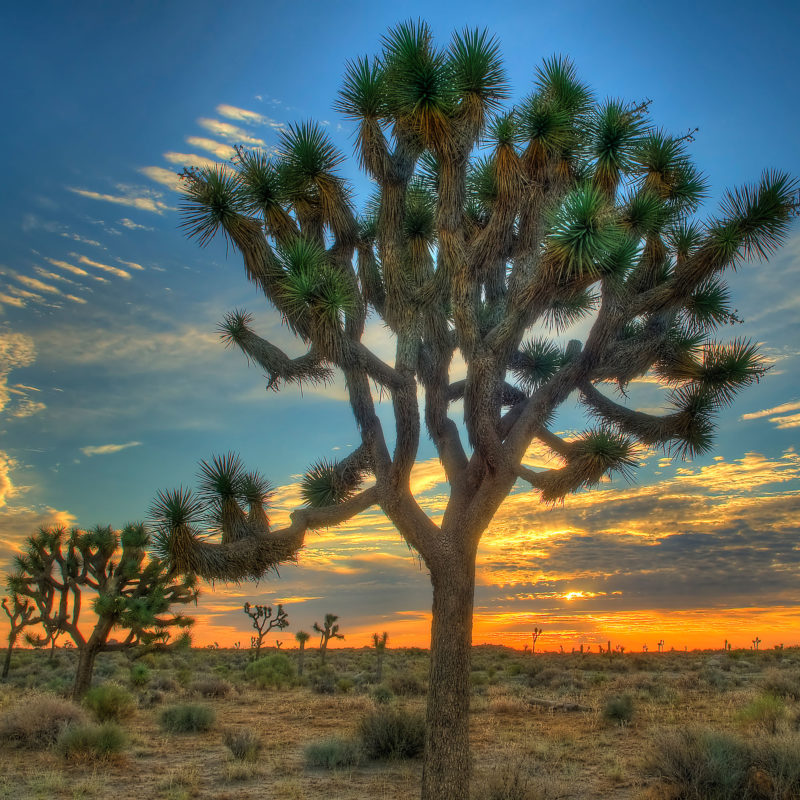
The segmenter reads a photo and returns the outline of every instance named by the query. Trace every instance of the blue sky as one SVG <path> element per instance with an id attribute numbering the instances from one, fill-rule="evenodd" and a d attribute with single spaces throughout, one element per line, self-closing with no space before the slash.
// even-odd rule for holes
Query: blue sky
<path id="1" fill-rule="evenodd" d="M 711 195 L 700 216 L 713 212 L 724 188 L 754 180 L 769 166 L 800 175 L 797 33 L 800 9 L 795 3 L 673 3 L 611 3 L 505 4 L 502 12 L 472 2 L 431 4 L 138 2 L 45 4 L 4 8 L 0 22 L 6 122 L 0 131 L 5 176 L 0 215 L 0 554 L 4 562 L 24 535 L 51 519 L 86 526 L 143 518 L 157 489 L 193 482 L 198 459 L 233 448 L 282 488 L 279 499 L 289 509 L 297 474 L 318 457 L 332 457 L 356 443 L 354 426 L 340 393 L 268 394 L 261 373 L 219 343 L 215 327 L 224 312 L 238 306 L 256 312 L 260 331 L 288 344 L 288 334 L 246 283 L 239 258 L 218 241 L 203 251 L 180 233 L 175 174 L 186 164 L 227 159 L 233 143 L 274 145 L 281 125 L 297 120 L 320 119 L 346 155 L 352 153 L 351 127 L 331 110 L 346 59 L 377 50 L 387 27 L 409 17 L 425 17 L 441 42 L 463 25 L 487 27 L 501 42 L 515 102 L 528 92 L 535 67 L 553 52 L 569 55 L 599 96 L 651 101 L 653 122 L 678 135 L 699 127 L 690 152 L 710 181 Z M 557 641 L 598 638 L 634 617 L 661 619 L 667 607 L 692 619 L 710 609 L 740 625 L 739 613 L 780 619 L 798 574 L 796 517 L 800 467 L 794 454 L 800 428 L 798 382 L 800 231 L 795 224 L 788 244 L 769 264 L 749 264 L 729 281 L 743 324 L 728 333 L 758 340 L 774 366 L 760 385 L 745 391 L 721 419 L 716 452 L 690 466 L 648 458 L 635 487 L 612 485 L 600 512 L 587 495 L 543 515 L 530 497 L 511 503 L 496 528 L 524 543 L 545 528 L 552 535 L 535 548 L 519 545 L 515 575 L 507 575 L 503 549 L 487 541 L 478 601 L 477 640 L 514 640 L 543 618 Z M 313 538 L 299 568 L 288 567 L 281 582 L 207 593 L 201 606 L 222 639 L 247 631 L 233 611 L 243 598 L 292 599 L 298 627 L 335 610 L 365 644 L 370 626 L 421 637 L 429 605 L 427 580 L 384 521 L 374 515 L 349 525 L 344 533 Z M 693 566 L 712 532 L 736 558 L 725 567 L 728 587 L 709 596 Z M 647 558 L 630 531 L 651 532 L 663 554 L 663 586 L 644 586 Z M 688 515 L 675 508 L 651 525 L 640 510 L 673 495 L 695 510 Z M 430 461 L 418 472 L 433 509 L 444 490 Z M 367 184 L 350 159 L 342 169 L 364 198 Z M 655 387 L 641 385 L 635 399 L 645 408 L 659 404 Z M 577 570 L 588 552 L 608 562 L 603 568 Z M 561 421 L 566 429 L 579 423 L 567 408 Z M 616 589 L 617 558 L 627 565 Z M 377 325 L 371 340 L 387 349 Z M 705 519 L 701 507 L 718 508 L 714 518 Z"/>

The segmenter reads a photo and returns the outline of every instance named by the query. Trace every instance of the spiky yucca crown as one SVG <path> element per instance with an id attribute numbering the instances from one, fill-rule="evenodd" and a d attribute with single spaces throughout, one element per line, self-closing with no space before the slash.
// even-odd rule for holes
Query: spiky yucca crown
<path id="1" fill-rule="evenodd" d="M 726 193 L 719 215 L 703 223 L 693 218 L 707 193 L 706 181 L 687 153 L 694 132 L 676 137 L 652 125 L 648 101 L 598 100 L 567 57 L 551 56 L 536 70 L 534 90 L 512 109 L 501 108 L 509 92 L 497 41 L 484 31 L 463 29 L 441 48 L 424 22 L 410 21 L 388 30 L 377 55 L 348 62 L 336 108 L 355 124 L 357 159 L 376 185 L 360 216 L 338 168 L 344 159 L 321 126 L 306 122 L 283 130 L 276 156 L 238 149 L 232 167 L 195 169 L 186 175 L 184 226 L 203 245 L 220 229 L 243 255 L 246 272 L 309 351 L 294 359 L 252 331 L 252 317 L 240 310 L 226 316 L 221 335 L 266 370 L 269 388 L 329 380 L 334 367 L 345 372 L 353 412 L 363 437 L 362 451 L 340 462 L 316 461 L 301 480 L 302 498 L 310 508 L 340 506 L 359 496 L 363 477 L 379 472 L 376 460 L 391 459 L 383 487 L 405 485 L 418 443 L 417 387 L 407 386 L 409 375 L 425 393 L 425 421 L 452 482 L 466 469 L 475 483 L 521 460 L 532 438 L 538 438 L 560 456 L 565 466 L 539 474 L 520 466 L 519 473 L 551 501 L 593 484 L 615 471 L 630 476 L 640 444 L 691 457 L 712 447 L 715 412 L 766 371 L 755 346 L 744 338 L 722 345 L 711 338 L 718 326 L 739 321 L 721 274 L 751 256 L 767 257 L 786 238 L 797 184 L 783 173 L 768 170 L 755 184 Z M 636 412 L 599 390 L 604 384 L 624 386 L 648 373 L 666 386 L 668 411 L 662 417 Z M 566 442 L 548 431 L 557 407 L 574 391 L 596 424 Z M 398 339 L 393 367 L 369 353 L 360 341 L 369 309 L 380 315 Z M 392 397 L 397 429 L 395 452 L 390 458 L 374 443 L 386 441 L 372 411 L 369 381 Z M 171 547 L 187 565 L 197 550 L 197 536 L 176 519 Z M 447 404 L 462 400 L 472 456 L 453 437 Z M 587 340 L 563 346 L 548 338 L 595 315 Z M 205 569 L 224 575 L 233 553 L 208 548 Z M 457 349 L 467 363 L 467 378 L 450 383 L 448 376 Z"/>

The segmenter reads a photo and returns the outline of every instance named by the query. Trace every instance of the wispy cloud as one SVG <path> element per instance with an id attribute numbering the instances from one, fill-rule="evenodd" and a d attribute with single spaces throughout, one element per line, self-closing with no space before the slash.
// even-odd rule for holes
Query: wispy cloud
<path id="1" fill-rule="evenodd" d="M 32 401 L 29 397 L 29 391 L 36 391 L 34 387 L 28 387 L 23 384 L 16 384 L 10 387 L 8 380 L 10 374 L 13 370 L 30 366 L 36 361 L 36 351 L 34 340 L 25 334 L 14 332 L 12 333 L 0 333 L 0 412 L 6 411 L 12 416 L 21 417 L 28 416 L 46 407 L 39 401 Z"/>
<path id="2" fill-rule="evenodd" d="M 142 443 L 138 441 L 132 441 L 124 444 L 110 444 L 95 446 L 88 446 L 81 448 L 81 452 L 88 457 L 91 457 L 97 455 L 104 455 L 116 453 L 129 448 L 140 446 Z"/>
<path id="3" fill-rule="evenodd" d="M 81 268 L 62 260 L 45 257 L 45 260 L 52 265 L 76 275 L 83 277 L 89 277 L 99 282 L 108 282 L 108 280 L 104 277 L 92 274 Z"/>
<path id="4" fill-rule="evenodd" d="M 215 135 L 237 143 L 254 145 L 263 147 L 267 145 L 264 140 L 253 136 L 243 129 L 230 123 L 208 118 L 202 118 L 198 120 L 199 125 Z"/>
<path id="5" fill-rule="evenodd" d="M 165 159 L 169 162 L 187 167 L 213 167 L 218 166 L 218 162 L 210 158 L 193 153 L 185 153 L 170 151 L 163 154 Z"/>
<path id="6" fill-rule="evenodd" d="M 216 107 L 216 113 L 225 118 L 256 125 L 264 125 L 279 129 L 285 127 L 283 124 L 256 112 L 227 104 L 221 104 Z"/>
<path id="7" fill-rule="evenodd" d="M 212 153 L 218 158 L 224 160 L 231 160 L 235 155 L 235 151 L 233 147 L 215 140 L 203 137 L 187 137 L 186 142 L 191 145 Z"/>
<path id="8" fill-rule="evenodd" d="M 138 263 L 124 260 L 120 258 L 115 259 L 120 263 L 125 264 L 128 268 L 140 271 L 144 271 L 145 267 Z"/>
<path id="9" fill-rule="evenodd" d="M 128 280 L 132 279 L 130 273 L 116 267 L 92 260 L 85 256 L 74 253 L 69 253 L 70 256 L 77 259 L 79 263 L 88 266 L 105 271 L 117 277 L 118 277 Z"/>
<path id="10" fill-rule="evenodd" d="M 141 224 L 135 222 L 127 218 L 123 218 L 118 221 L 122 226 L 130 230 L 138 230 L 153 231 L 154 228 Z"/>
<path id="11" fill-rule="evenodd" d="M 161 214 L 165 211 L 174 209 L 161 200 L 154 196 L 131 194 L 112 195 L 74 187 L 65 187 L 70 191 L 80 196 L 100 201 L 132 207 L 141 210 Z"/>
<path id="12" fill-rule="evenodd" d="M 38 266 L 33 269 L 39 276 L 48 280 L 54 280 L 74 286 L 79 286 L 79 284 L 63 275 L 50 271 Z"/>
<path id="13" fill-rule="evenodd" d="M 744 421 L 769 417 L 769 421 L 777 426 L 778 430 L 792 429 L 790 428 L 800 427 L 800 414 L 789 414 L 789 412 L 796 411 L 800 411 L 800 401 L 791 401 L 770 408 L 742 415 L 740 419 Z"/>
<path id="14" fill-rule="evenodd" d="M 60 234 L 61 236 L 83 244 L 100 247 L 102 248 L 103 246 L 100 242 L 92 239 L 87 238 L 75 233 L 64 232 Z"/>
<path id="15" fill-rule="evenodd" d="M 149 166 L 140 168 L 139 172 L 145 175 L 152 180 L 166 187 L 172 191 L 176 192 L 180 192 L 180 176 L 173 170 L 157 166 Z"/>

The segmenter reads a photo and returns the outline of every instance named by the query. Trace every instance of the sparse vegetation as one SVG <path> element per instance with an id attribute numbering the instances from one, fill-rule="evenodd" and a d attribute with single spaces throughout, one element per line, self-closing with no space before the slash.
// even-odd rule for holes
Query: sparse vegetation
<path id="1" fill-rule="evenodd" d="M 87 724 L 79 725 L 71 725 L 65 728 L 59 736 L 57 742 L 57 750 L 67 758 L 106 759 L 121 752 L 126 745 L 127 739 L 122 729 L 116 723 L 107 722 L 100 725 Z"/>
<path id="2" fill-rule="evenodd" d="M 355 740 L 341 737 L 332 737 L 322 741 L 309 744 L 305 749 L 305 761 L 308 766 L 329 769 L 334 769 L 359 766 L 366 758 L 359 742 Z"/>
<path id="3" fill-rule="evenodd" d="M 42 748 L 54 744 L 63 729 L 69 725 L 82 724 L 86 719 L 85 711 L 72 702 L 50 695 L 39 695 L 23 699 L 11 708 L 4 711 L 0 717 L 0 741 L 12 746 L 27 748 Z"/>
<path id="4" fill-rule="evenodd" d="M 216 715 L 213 709 L 205 705 L 191 704 L 181 704 L 165 708 L 160 715 L 160 726 L 168 732 L 179 733 L 186 733 L 205 732 L 211 729 L 215 721 Z"/>
<path id="5" fill-rule="evenodd" d="M 134 698 L 127 690 L 116 684 L 110 683 L 91 688 L 84 697 L 84 704 L 99 722 L 113 721 L 118 722 L 131 716 L 134 712 L 136 705 Z"/>
<path id="6" fill-rule="evenodd" d="M 242 730 L 230 730 L 225 732 L 223 736 L 223 741 L 225 745 L 229 750 L 234 758 L 240 761 L 255 761 L 263 747 L 263 743 L 258 735 L 254 731 L 247 729 Z"/>
<path id="7" fill-rule="evenodd" d="M 423 715 L 417 712 L 409 711 L 401 707 L 382 707 L 364 716 L 359 725 L 358 732 L 362 748 L 367 757 L 373 759 L 404 759 L 420 757 L 423 753 L 425 738 L 425 723 Z"/>

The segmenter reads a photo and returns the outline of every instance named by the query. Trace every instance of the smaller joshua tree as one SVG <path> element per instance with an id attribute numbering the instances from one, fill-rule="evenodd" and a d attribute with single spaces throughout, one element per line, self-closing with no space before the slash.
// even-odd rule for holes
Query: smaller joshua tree
<path id="1" fill-rule="evenodd" d="M 254 628 L 258 633 L 250 639 L 255 646 L 255 660 L 259 657 L 261 647 L 264 639 L 272 629 L 282 630 L 289 626 L 288 614 L 284 610 L 282 604 L 278 604 L 277 609 L 273 617 L 273 607 L 264 605 L 252 605 L 248 601 L 243 606 L 244 613 L 250 617 Z"/>
<path id="2" fill-rule="evenodd" d="M 308 632 L 300 630 L 294 635 L 299 645 L 298 662 L 298 676 L 302 676 L 304 671 L 305 644 L 310 639 L 310 635 Z"/>
<path id="3" fill-rule="evenodd" d="M 72 693 L 73 699 L 80 699 L 90 687 L 96 658 L 100 652 L 138 647 L 140 652 L 165 647 L 170 641 L 173 628 L 185 629 L 193 624 L 193 619 L 170 611 L 172 604 L 185 604 L 196 600 L 198 593 L 194 576 L 176 578 L 164 561 L 145 557 L 151 539 L 142 523 L 126 525 L 122 531 L 100 526 L 88 531 L 59 527 L 43 528 L 26 540 L 24 552 L 15 559 L 15 570 L 8 579 L 9 590 L 20 598 L 28 599 L 35 607 L 43 633 L 26 637 L 33 646 L 46 647 L 58 635 L 67 634 L 78 649 L 78 664 Z M 92 606 L 97 619 L 88 637 L 80 625 L 83 594 L 96 593 Z M 114 628 L 128 631 L 126 638 L 117 642 L 108 641 Z"/>
<path id="4" fill-rule="evenodd" d="M 40 621 L 35 615 L 36 608 L 33 602 L 28 598 L 24 598 L 12 591 L 9 597 L 4 597 L 1 604 L 4 612 L 9 617 L 10 627 L 8 638 L 8 646 L 5 657 L 2 672 L 2 680 L 6 679 L 9 672 L 13 648 L 20 633 L 23 629 Z"/>
<path id="5" fill-rule="evenodd" d="M 532 654 L 534 654 L 536 645 L 537 642 L 544 630 L 538 627 L 535 627 L 532 636 Z"/>
<path id="6" fill-rule="evenodd" d="M 373 646 L 376 652 L 376 682 L 381 684 L 382 676 L 383 662 L 388 639 L 388 634 L 385 630 L 380 636 L 378 633 L 373 633 L 372 638 L 373 642 Z"/>
<path id="7" fill-rule="evenodd" d="M 329 640 L 335 638 L 344 639 L 343 635 L 339 633 L 339 625 L 337 624 L 338 616 L 333 614 L 327 613 L 324 618 L 324 623 L 321 627 L 316 621 L 312 628 L 321 635 L 319 648 L 320 662 L 324 663 Z"/>

